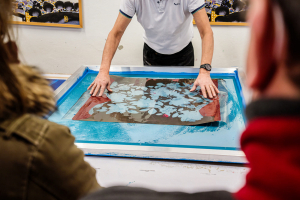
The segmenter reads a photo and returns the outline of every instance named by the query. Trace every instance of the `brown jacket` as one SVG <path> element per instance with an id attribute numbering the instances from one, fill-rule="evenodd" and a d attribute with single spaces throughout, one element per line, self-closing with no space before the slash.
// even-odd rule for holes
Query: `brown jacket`
<path id="1" fill-rule="evenodd" d="M 96 190 L 100 188 L 96 180 L 95 171 L 89 164 L 84 161 L 84 153 L 74 145 L 74 138 L 67 127 L 42 119 L 32 115 L 25 115 L 17 119 L 0 122 L 0 199 L 36 200 L 40 199 L 47 200 L 65 199 L 70 200 L 77 199 L 92 191 Z"/>

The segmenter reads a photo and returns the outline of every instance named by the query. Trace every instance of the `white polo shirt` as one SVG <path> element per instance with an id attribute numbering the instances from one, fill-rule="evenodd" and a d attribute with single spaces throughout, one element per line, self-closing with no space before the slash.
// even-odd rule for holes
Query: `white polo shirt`
<path id="1" fill-rule="evenodd" d="M 144 38 L 145 43 L 157 52 L 163 54 L 173 54 L 179 52 L 189 44 L 193 37 L 193 26 L 192 22 L 194 13 L 205 7 L 205 0 L 122 0 L 120 9 L 120 13 L 131 19 L 136 12 L 137 16 L 137 19 L 143 27 L 145 31 Z"/>

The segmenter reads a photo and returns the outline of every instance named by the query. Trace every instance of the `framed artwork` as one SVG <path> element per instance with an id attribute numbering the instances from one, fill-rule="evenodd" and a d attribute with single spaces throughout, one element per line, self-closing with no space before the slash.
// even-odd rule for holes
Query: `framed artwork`
<path id="1" fill-rule="evenodd" d="M 205 9 L 206 11 L 211 25 L 220 25 L 247 26 L 246 19 L 247 11 L 249 7 L 249 0 L 205 0 Z M 193 21 L 193 24 L 195 24 L 195 21 Z"/>
<path id="2" fill-rule="evenodd" d="M 58 0 L 15 0 L 13 6 L 13 10 L 12 23 L 15 24 L 33 25 L 42 26 L 68 27 L 71 28 L 82 28 L 82 0 L 68 0 L 64 1 Z"/>

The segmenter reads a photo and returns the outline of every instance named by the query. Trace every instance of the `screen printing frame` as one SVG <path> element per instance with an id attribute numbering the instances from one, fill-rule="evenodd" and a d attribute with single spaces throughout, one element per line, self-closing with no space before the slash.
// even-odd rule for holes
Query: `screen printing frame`
<path id="1" fill-rule="evenodd" d="M 176 147 L 165 147 L 149 146 L 129 145 L 107 144 L 87 143 L 74 142 L 86 155 L 101 156 L 127 157 L 136 158 L 168 159 L 175 160 L 203 161 L 212 162 L 239 163 L 247 163 L 244 153 L 240 150 L 229 150 L 207 149 L 188 148 Z M 144 75 L 148 73 L 153 75 L 154 73 L 161 74 L 199 74 L 199 68 L 189 67 L 161 67 L 127 66 L 123 65 L 121 66 L 111 66 L 110 72 L 114 73 L 135 74 L 142 74 Z M 60 87 L 55 90 L 55 97 L 59 106 L 64 98 L 89 71 L 99 71 L 100 66 L 82 66 L 63 83 Z M 245 108 L 248 97 L 246 89 L 243 84 L 245 75 L 244 72 L 235 68 L 213 68 L 211 74 L 214 75 L 229 75 L 235 77 L 240 96 L 242 100 L 243 105 Z"/>

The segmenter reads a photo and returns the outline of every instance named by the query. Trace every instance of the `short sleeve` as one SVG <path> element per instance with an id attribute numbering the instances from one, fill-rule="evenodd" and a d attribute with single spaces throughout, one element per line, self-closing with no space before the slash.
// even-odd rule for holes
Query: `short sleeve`
<path id="1" fill-rule="evenodd" d="M 203 0 L 187 0 L 189 1 L 188 6 L 189 12 L 193 14 L 194 14 L 198 11 L 205 7 L 205 1 Z"/>
<path id="2" fill-rule="evenodd" d="M 121 3 L 120 9 L 120 13 L 126 17 L 131 19 L 134 15 L 136 11 L 135 6 L 135 0 L 122 0 Z"/>

